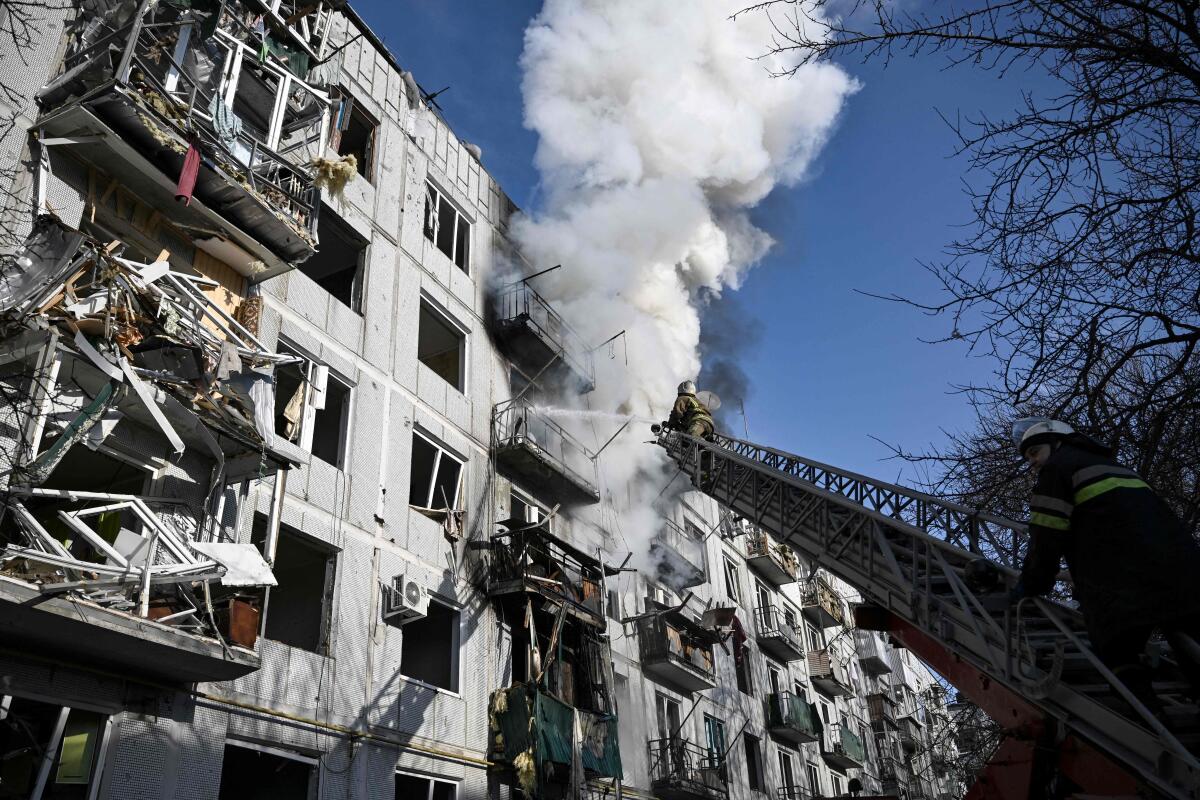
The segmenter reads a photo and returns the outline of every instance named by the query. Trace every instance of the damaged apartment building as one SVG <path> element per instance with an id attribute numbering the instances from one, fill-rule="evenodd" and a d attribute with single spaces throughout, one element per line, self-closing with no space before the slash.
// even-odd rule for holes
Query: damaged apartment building
<path id="1" fill-rule="evenodd" d="M 402 66 L 346 3 L 299 0 L 94 0 L 33 13 L 31 46 L 1 54 L 11 90 L 0 104 L 18 125 L 2 144 L 7 249 L 0 286 L 0 446 L 3 468 L 0 567 L 0 798 L 505 798 L 656 797 L 673 800 L 879 796 L 914 799 L 957 796 L 945 769 L 944 701 L 934 678 L 905 652 L 852 625 L 851 594 L 697 492 L 685 493 L 653 532 L 655 573 L 635 572 L 596 510 L 621 492 L 599 481 L 604 441 L 587 441 L 538 410 L 545 387 L 585 394 L 595 384 L 592 349 L 536 290 L 535 273 L 506 236 L 515 207 L 481 165 L 479 150 L 455 137 Z M 497 262 L 522 264 L 527 278 L 497 288 L 485 278 Z"/>

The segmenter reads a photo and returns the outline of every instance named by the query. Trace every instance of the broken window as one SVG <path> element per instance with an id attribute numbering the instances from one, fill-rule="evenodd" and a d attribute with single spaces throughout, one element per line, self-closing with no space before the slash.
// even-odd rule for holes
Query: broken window
<path id="1" fill-rule="evenodd" d="M 749 734 L 743 734 L 747 771 L 748 788 L 752 791 L 762 792 L 766 790 L 762 758 L 761 742 L 758 738 Z"/>
<path id="2" fill-rule="evenodd" d="M 74 800 L 94 796 L 94 784 L 98 783 L 103 767 L 101 755 L 109 728 L 108 717 L 94 712 L 0 694 L 0 797 L 10 798 L 40 797 L 44 800 Z"/>
<path id="3" fill-rule="evenodd" d="M 334 549 L 286 525 L 280 525 L 273 571 L 279 584 L 270 589 L 264 636 L 271 640 L 316 653 L 326 653 L 328 648 L 337 555 Z M 255 523 L 255 543 L 261 547 L 266 531 L 265 517 L 258 516 Z"/>
<path id="4" fill-rule="evenodd" d="M 656 693 L 655 704 L 659 738 L 663 739 L 676 738 L 680 726 L 680 703 L 660 693 Z"/>
<path id="5" fill-rule="evenodd" d="M 414 431 L 410 477 L 410 505 L 428 509 L 458 509 L 463 462 L 418 432 Z"/>
<path id="6" fill-rule="evenodd" d="M 228 741 L 225 746 L 218 800 L 273 800 L 284 797 L 296 800 L 316 800 L 319 783 L 315 759 L 260 745 Z"/>
<path id="7" fill-rule="evenodd" d="M 379 124 L 354 98 L 342 90 L 342 96 L 335 106 L 331 136 L 331 145 L 341 157 L 353 155 L 356 159 L 358 174 L 367 180 L 372 181 L 376 134 Z"/>
<path id="8" fill-rule="evenodd" d="M 550 521 L 547 517 L 547 512 L 545 508 L 513 488 L 510 492 L 510 519 L 519 520 L 532 524 L 544 521 L 548 529 Z"/>
<path id="9" fill-rule="evenodd" d="M 446 316 L 438 311 L 422 298 L 419 315 L 418 346 L 418 360 L 461 392 L 464 387 L 464 374 L 466 333 Z"/>
<path id="10" fill-rule="evenodd" d="M 728 597 L 736 603 L 740 603 L 740 585 L 737 566 L 727 555 L 723 560 L 724 564 L 724 568 L 725 586 Z"/>
<path id="11" fill-rule="evenodd" d="M 365 259 L 368 242 L 348 225 L 327 205 L 322 205 L 318 221 L 319 246 L 317 252 L 301 264 L 300 271 L 311 278 L 340 302 L 356 312 L 361 312 L 361 296 Z"/>
<path id="12" fill-rule="evenodd" d="M 469 260 L 471 224 L 449 199 L 430 182 L 427 182 L 424 215 L 424 237 L 434 244 L 461 269 L 469 274 Z"/>
<path id="13" fill-rule="evenodd" d="M 316 457 L 340 469 L 344 466 L 345 446 L 349 426 L 351 387 L 347 382 L 331 374 L 328 367 L 300 354 L 298 350 L 281 341 L 277 352 L 301 356 L 301 362 L 277 366 L 275 372 L 275 431 L 277 435 L 295 443 Z"/>
<path id="14" fill-rule="evenodd" d="M 750 649 L 748 643 L 744 643 L 735 649 L 734 654 L 736 683 L 740 692 L 753 697 L 753 686 L 751 666 Z"/>
<path id="15" fill-rule="evenodd" d="M 431 598 L 426 617 L 408 623 L 404 626 L 400 670 L 402 675 L 428 685 L 454 692 L 458 691 L 460 624 L 460 614 L 458 610 Z"/>
<path id="16" fill-rule="evenodd" d="M 457 783 L 443 780 L 397 772 L 395 778 L 395 800 L 457 800 Z"/>

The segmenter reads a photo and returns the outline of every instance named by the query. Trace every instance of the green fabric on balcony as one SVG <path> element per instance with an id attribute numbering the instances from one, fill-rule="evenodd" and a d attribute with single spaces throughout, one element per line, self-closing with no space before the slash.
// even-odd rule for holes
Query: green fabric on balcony
<path id="1" fill-rule="evenodd" d="M 504 760 L 511 761 L 518 755 L 529 747 L 529 726 L 530 708 L 526 688 L 522 683 L 503 690 L 499 690 L 493 693 L 492 705 L 494 725 L 492 730 L 494 752 L 502 753 Z M 504 701 L 497 702 L 496 695 L 504 695 Z M 503 738 L 499 743 L 494 740 L 497 734 Z M 504 711 L 496 711 L 497 706 L 502 706 Z"/>
<path id="2" fill-rule="evenodd" d="M 519 684 L 493 694 L 492 708 L 493 728 L 493 753 L 502 754 L 503 760 L 511 762 L 520 754 L 535 745 L 535 761 L 539 768 L 547 761 L 570 767 L 573 759 L 574 729 L 576 709 L 547 694 L 530 691 L 525 684 Z M 579 711 L 582 738 L 581 761 L 584 769 L 597 775 L 614 778 L 623 778 L 616 716 L 597 715 Z M 506 695 L 504 701 L 497 703 L 495 699 L 498 694 Z M 504 739 L 500 744 L 494 740 L 497 733 Z M 535 722 L 530 726 L 531 713 Z"/>
<path id="3" fill-rule="evenodd" d="M 865 745 L 862 739 L 843 725 L 840 730 L 840 737 L 843 748 L 847 755 L 861 763 L 866 761 Z"/>
<path id="4" fill-rule="evenodd" d="M 580 715 L 583 738 L 581 756 L 583 767 L 588 771 L 601 776 L 619 779 L 623 778 L 623 773 L 619 747 L 617 717 L 596 715 L 581 711 Z"/>
<path id="5" fill-rule="evenodd" d="M 535 699 L 537 743 L 537 764 L 549 761 L 570 766 L 572 760 L 573 708 L 550 696 L 539 692 Z"/>
<path id="6" fill-rule="evenodd" d="M 773 726 L 786 726 L 815 736 L 819 734 L 820 724 L 814 707 L 798 696 L 790 692 L 771 695 L 768 699 L 768 716 L 769 724 Z"/>

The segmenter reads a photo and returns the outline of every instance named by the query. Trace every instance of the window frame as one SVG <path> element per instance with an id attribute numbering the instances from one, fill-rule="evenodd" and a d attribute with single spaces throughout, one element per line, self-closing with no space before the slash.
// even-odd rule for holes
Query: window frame
<path id="1" fill-rule="evenodd" d="M 422 224 L 423 237 L 429 242 L 456 267 L 471 277 L 471 260 L 473 248 L 472 233 L 474 222 L 453 199 L 427 175 L 425 182 L 425 203 Z M 449 206 L 455 213 L 455 228 L 451 237 L 452 245 L 452 253 L 448 254 L 438 245 L 441 221 L 441 211 L 443 202 Z M 466 252 L 461 265 L 458 260 L 459 230 L 464 221 L 467 227 L 465 238 Z M 430 214 L 430 200 L 434 201 L 434 214 Z"/>
<path id="2" fill-rule="evenodd" d="M 762 740 L 758 737 L 748 733 L 742 734 L 747 771 L 747 786 L 751 792 L 765 793 L 767 784 L 763 759 Z"/>
<path id="3" fill-rule="evenodd" d="M 336 89 L 339 95 L 338 102 L 350 104 L 346 128 L 339 128 L 332 112 L 329 116 L 329 145 L 340 157 L 344 157 L 341 152 L 342 136 L 352 122 L 355 116 L 362 118 L 370 129 L 365 148 L 366 165 L 359 164 L 357 174 L 373 186 L 378 159 L 378 136 L 381 124 L 364 106 L 355 95 L 343 85 L 338 85 Z"/>
<path id="4" fill-rule="evenodd" d="M 287 352 L 302 359 L 300 367 L 302 383 L 307 385 L 308 389 L 303 399 L 299 436 L 293 441 L 273 430 L 276 436 L 300 448 L 314 458 L 320 458 L 312 454 L 312 443 L 317 412 L 324 410 L 328 391 L 328 383 L 331 379 L 342 385 L 347 391 L 347 403 L 340 423 L 338 464 L 319 459 L 323 462 L 344 471 L 348 445 L 349 434 L 353 423 L 353 404 L 355 386 L 349 379 L 345 378 L 314 357 L 287 337 L 281 334 L 276 345 L 276 352 Z M 282 398 L 276 395 L 277 407 Z"/>
<path id="5" fill-rule="evenodd" d="M 401 659 L 395 670 L 406 682 L 412 683 L 449 696 L 462 697 L 462 676 L 463 660 L 462 656 L 463 642 L 463 611 L 462 607 L 439 596 L 430 594 L 430 605 L 439 605 L 453 612 L 456 622 L 453 629 L 452 659 L 453 663 L 450 671 L 455 689 L 451 689 L 433 684 L 425 680 L 407 675 L 402 671 L 403 657 L 403 640 L 401 644 Z"/>
<path id="6" fill-rule="evenodd" d="M 459 789 L 461 784 L 461 780 L 431 776 L 397 768 L 394 770 L 394 774 L 428 781 L 428 789 L 425 800 L 433 800 L 433 791 L 436 784 L 443 784 L 453 786 L 453 796 L 454 800 L 459 800 L 460 794 Z M 422 800 L 419 798 L 414 798 L 414 800 Z"/>
<path id="7" fill-rule="evenodd" d="M 418 313 L 418 328 L 417 335 L 418 353 L 417 362 L 433 373 L 433 368 L 428 366 L 419 356 L 420 344 L 420 313 L 426 310 L 453 331 L 459 334 L 460 340 L 457 381 L 453 383 L 449 381 L 444 381 L 460 394 L 466 395 L 468 390 L 467 386 L 470 330 L 465 326 L 457 321 L 450 313 L 422 292 L 420 299 Z M 446 379 L 438 373 L 434 372 L 439 378 Z"/>
<path id="8" fill-rule="evenodd" d="M 459 470 L 453 498 L 446 498 L 452 505 L 451 510 L 461 510 L 460 506 L 463 501 L 463 492 L 464 474 L 467 462 L 445 446 L 441 444 L 431 435 L 423 432 L 414 425 L 413 430 L 413 437 L 421 439 L 436 450 L 426 501 L 432 504 L 442 457 L 447 456 L 459 466 Z M 420 506 L 413 505 L 411 495 L 412 477 L 410 473 L 409 508 L 439 509 L 432 505 Z M 411 459 L 415 449 L 415 441 L 410 450 L 410 472 L 411 470 Z"/>
<path id="9" fill-rule="evenodd" d="M 728 554 L 722 553 L 723 565 L 723 571 L 725 579 L 725 588 L 730 600 L 739 605 L 742 603 L 741 596 L 740 575 L 737 565 Z"/>
<path id="10" fill-rule="evenodd" d="M 796 787 L 795 781 L 796 777 L 794 760 L 795 754 L 781 746 L 777 747 L 777 761 L 780 773 L 781 788 Z"/>
<path id="11" fill-rule="evenodd" d="M 266 587 L 264 602 L 259 628 L 260 637 L 284 646 L 326 657 L 332 656 L 333 648 L 333 623 L 336 599 L 336 591 L 339 561 L 342 550 L 291 525 L 281 522 L 276 543 L 276 558 L 278 558 L 278 546 L 285 536 L 301 540 L 299 545 L 325 554 L 325 570 L 324 581 L 321 593 L 321 616 L 316 649 L 312 650 L 267 636 L 267 628 L 270 615 L 272 587 Z"/>

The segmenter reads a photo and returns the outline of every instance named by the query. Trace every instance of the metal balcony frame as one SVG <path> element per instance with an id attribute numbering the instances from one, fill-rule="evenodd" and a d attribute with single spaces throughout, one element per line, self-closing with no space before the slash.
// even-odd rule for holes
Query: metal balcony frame
<path id="1" fill-rule="evenodd" d="M 667 739 L 653 739 L 648 741 L 649 771 L 651 785 L 656 795 L 669 798 L 700 798 L 715 800 L 728 797 L 727 779 L 720 781 L 727 787 L 719 790 L 702 779 L 707 771 L 718 775 L 725 767 L 722 757 L 715 758 L 709 750 L 686 739 L 676 737 Z"/>
<path id="2" fill-rule="evenodd" d="M 501 288 L 493 299 L 496 326 L 503 332 L 516 327 L 528 327 L 531 333 L 543 343 L 550 354 L 557 353 L 564 367 L 578 377 L 580 394 L 585 394 L 595 388 L 594 362 L 592 352 L 581 337 L 550 304 L 526 281 L 518 281 Z M 540 370 L 544 364 L 530 364 L 531 369 Z"/>
<path id="3" fill-rule="evenodd" d="M 786 623 L 782 608 L 773 604 L 772 605 L 756 607 L 753 611 L 756 637 L 760 648 L 775 658 L 787 662 L 800 660 L 806 655 L 801 633 Z"/>
<path id="4" fill-rule="evenodd" d="M 548 488 L 556 495 L 566 500 L 593 503 L 599 502 L 600 498 L 594 454 L 564 427 L 540 414 L 529 400 L 519 396 L 494 406 L 492 417 L 492 443 L 493 457 L 499 461 L 508 454 L 520 451 L 533 461 L 538 469 L 557 474 L 561 478 Z M 567 457 L 567 448 L 575 449 L 591 465 L 590 475 L 584 475 L 570 464 Z M 530 434 L 529 420 L 532 416 L 548 438 L 555 441 L 539 441 Z"/>

